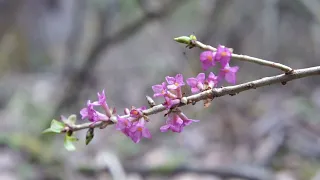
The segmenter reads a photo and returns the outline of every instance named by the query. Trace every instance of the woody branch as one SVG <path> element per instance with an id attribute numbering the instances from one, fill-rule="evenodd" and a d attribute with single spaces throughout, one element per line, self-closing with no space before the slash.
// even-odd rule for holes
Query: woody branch
<path id="1" fill-rule="evenodd" d="M 286 73 L 274 76 L 266 77 L 253 81 L 237 85 L 218 88 L 213 89 L 204 91 L 193 95 L 182 98 L 182 102 L 177 106 L 180 107 L 190 104 L 193 104 L 202 100 L 208 99 L 209 98 L 213 99 L 214 98 L 223 96 L 228 95 L 234 95 L 247 90 L 254 89 L 265 86 L 280 83 L 284 84 L 289 81 L 306 77 L 320 75 L 320 66 L 313 67 L 293 70 L 290 74 L 286 74 Z M 82 124 L 74 125 L 70 127 L 73 131 L 95 127 L 99 127 L 106 122 L 98 122 L 92 126 L 92 123 L 86 123 Z M 147 116 L 161 112 L 166 110 L 166 107 L 160 104 L 143 111 L 142 110 L 143 114 Z M 107 121 L 111 124 L 113 122 Z M 128 117 L 126 115 L 122 117 Z"/>

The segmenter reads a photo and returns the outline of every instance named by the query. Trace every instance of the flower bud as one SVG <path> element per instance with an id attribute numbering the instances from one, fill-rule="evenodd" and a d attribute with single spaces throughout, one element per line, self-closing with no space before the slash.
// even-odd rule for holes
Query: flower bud
<path id="1" fill-rule="evenodd" d="M 185 44 L 190 44 L 192 39 L 189 37 L 185 36 L 181 36 L 173 39 L 176 40 L 174 41 Z"/>

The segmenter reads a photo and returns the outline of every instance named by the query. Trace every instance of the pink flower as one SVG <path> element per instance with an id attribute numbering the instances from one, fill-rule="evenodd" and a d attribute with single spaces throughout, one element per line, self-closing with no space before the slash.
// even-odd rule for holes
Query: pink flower
<path id="1" fill-rule="evenodd" d="M 166 76 L 166 80 L 168 84 L 167 88 L 173 90 L 175 90 L 181 87 L 182 86 L 186 85 L 185 84 L 183 80 L 183 76 L 182 74 L 178 74 L 174 77 Z"/>
<path id="2" fill-rule="evenodd" d="M 167 92 L 167 87 L 165 82 L 164 82 L 160 85 L 156 85 L 152 86 L 152 88 L 154 92 L 154 97 L 156 97 L 165 96 Z"/>
<path id="3" fill-rule="evenodd" d="M 213 74 L 215 73 L 210 72 L 208 77 L 206 81 L 209 87 L 212 88 L 217 86 L 218 82 L 218 77 Z"/>
<path id="4" fill-rule="evenodd" d="M 98 97 L 98 101 L 99 105 L 103 108 L 106 114 L 109 118 L 112 116 L 110 109 L 107 103 L 106 104 L 106 100 L 105 91 L 103 90 L 100 94 L 99 92 L 97 93 Z"/>
<path id="5" fill-rule="evenodd" d="M 226 47 L 222 45 L 219 45 L 217 49 L 216 55 L 215 58 L 216 61 L 219 61 L 223 69 L 227 64 L 228 64 L 231 58 L 231 54 L 232 54 L 229 48 Z"/>
<path id="6" fill-rule="evenodd" d="M 183 80 L 183 76 L 182 74 L 178 74 L 174 77 L 166 76 L 166 80 L 168 84 L 167 87 L 167 88 L 172 91 L 176 91 L 174 92 L 177 97 L 177 98 L 181 98 L 182 96 L 182 94 L 181 87 L 185 85 L 185 84 Z M 169 97 L 170 95 L 169 90 L 168 92 L 167 93 Z"/>
<path id="7" fill-rule="evenodd" d="M 168 132 L 166 131 L 171 130 L 173 132 L 178 132 L 178 133 L 182 132 L 183 128 L 182 123 L 183 125 L 183 120 L 181 118 L 180 119 L 178 115 L 174 113 L 170 113 L 168 116 L 168 118 L 166 122 L 166 126 L 165 124 L 164 126 L 160 127 L 160 131 L 163 132 Z"/>
<path id="8" fill-rule="evenodd" d="M 191 88 L 192 93 L 196 93 L 204 89 L 205 74 L 203 73 L 199 73 L 196 78 L 188 78 L 186 81 L 187 83 Z"/>
<path id="9" fill-rule="evenodd" d="M 180 103 L 180 99 L 174 99 L 167 97 L 165 97 L 165 102 L 162 104 L 168 109 L 169 109 L 173 107 L 174 106 L 178 105 Z"/>
<path id="10" fill-rule="evenodd" d="M 178 132 L 178 133 L 182 132 L 184 127 L 191 124 L 193 122 L 199 122 L 199 120 L 195 120 L 187 118 L 182 112 L 178 112 L 180 113 L 170 113 L 166 122 L 166 125 L 160 127 L 160 131 L 163 132 L 167 132 L 165 131 L 171 130 L 173 132 Z"/>
<path id="11" fill-rule="evenodd" d="M 236 82 L 236 74 L 239 68 L 238 66 L 230 67 L 228 63 L 224 68 L 220 69 L 220 71 L 218 77 L 219 79 L 223 79 L 223 78 L 228 82 L 232 84 L 235 84 Z"/>
<path id="12" fill-rule="evenodd" d="M 130 117 L 135 118 L 135 119 L 143 117 L 143 112 L 141 112 L 147 108 L 143 106 L 144 107 L 138 108 L 133 108 L 130 112 Z"/>
<path id="13" fill-rule="evenodd" d="M 130 136 L 130 127 L 132 126 L 132 122 L 127 118 L 123 118 L 118 115 L 117 116 L 117 120 L 116 129 L 122 131 L 125 135 Z"/>
<path id="14" fill-rule="evenodd" d="M 94 106 L 98 106 L 100 104 L 97 102 L 90 103 L 92 102 L 89 100 L 87 102 L 87 107 L 83 108 L 80 112 L 80 113 L 82 117 L 82 119 L 88 118 L 89 121 L 94 122 L 102 121 L 110 119 L 107 116 L 99 112 L 94 109 Z"/>
<path id="15" fill-rule="evenodd" d="M 205 51 L 201 53 L 200 56 L 200 61 L 202 65 L 202 68 L 204 71 L 211 67 L 213 67 L 215 64 L 215 60 L 216 52 L 209 51 Z"/>
<path id="16" fill-rule="evenodd" d="M 149 138 L 151 138 L 152 137 L 150 132 L 145 125 L 146 123 L 144 119 L 142 118 L 138 121 L 133 123 L 133 125 L 131 126 L 129 135 L 133 141 L 133 142 L 138 143 L 139 143 L 142 137 Z"/>

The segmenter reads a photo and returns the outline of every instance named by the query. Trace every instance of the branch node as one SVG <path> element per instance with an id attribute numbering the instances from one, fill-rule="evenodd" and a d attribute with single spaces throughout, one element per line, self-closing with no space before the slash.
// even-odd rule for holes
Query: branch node
<path id="1" fill-rule="evenodd" d="M 285 75 L 288 75 L 293 74 L 294 70 L 294 69 L 289 70 L 291 71 L 285 72 Z"/>
<path id="2" fill-rule="evenodd" d="M 182 104 L 187 104 L 188 102 L 188 101 L 186 97 L 182 97 L 180 101 Z"/>
<path id="3" fill-rule="evenodd" d="M 248 86 L 247 87 L 251 89 L 256 89 L 256 87 L 254 83 L 250 83 L 246 85 Z"/>
<path id="4" fill-rule="evenodd" d="M 104 122 L 103 122 L 99 128 L 102 129 L 106 128 L 107 126 L 114 123 L 115 122 L 110 121 L 106 121 Z M 90 126 L 90 128 L 91 128 L 91 127 Z"/>

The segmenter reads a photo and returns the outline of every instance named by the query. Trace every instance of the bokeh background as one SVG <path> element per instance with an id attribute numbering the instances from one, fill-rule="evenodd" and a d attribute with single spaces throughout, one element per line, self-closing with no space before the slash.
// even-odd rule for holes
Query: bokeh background
<path id="1" fill-rule="evenodd" d="M 202 120 L 187 127 L 183 133 L 160 133 L 159 128 L 165 121 L 162 113 L 152 116 L 148 125 L 153 136 L 152 140 L 144 139 L 137 145 L 111 127 L 96 131 L 94 140 L 86 147 L 84 142 L 85 131 L 76 132 L 81 141 L 76 143 L 77 151 L 69 152 L 63 148 L 63 135 L 52 136 L 42 135 L 41 132 L 49 126 L 51 119 L 59 119 L 61 113 L 66 116 L 74 113 L 79 115 L 79 110 L 85 106 L 87 99 L 95 100 L 97 91 L 106 90 L 109 105 L 114 106 L 120 113 L 125 107 L 146 105 L 145 95 L 153 95 L 151 86 L 162 82 L 167 75 L 173 76 L 181 72 L 186 78 L 194 76 L 201 72 L 199 57 L 200 50 L 195 48 L 190 50 L 173 41 L 173 37 L 195 34 L 201 42 L 215 46 L 223 44 L 234 49 L 235 53 L 258 57 L 282 63 L 295 68 L 301 68 L 319 65 L 320 33 L 320 1 L 315 0 L 152 0 L 0 0 L 0 180 L 7 180 L 50 180 L 84 180 L 103 179 L 158 180 L 162 179 L 183 180 L 214 180 L 237 179 L 316 180 L 320 179 L 320 111 L 320 79 L 316 76 L 293 81 L 285 85 L 274 85 L 244 92 L 234 96 L 226 96 L 215 99 L 210 107 L 204 108 L 202 102 L 182 109 L 188 117 Z M 240 66 L 237 83 L 241 83 L 281 73 L 277 70 L 249 63 L 232 60 L 231 64 Z"/>

